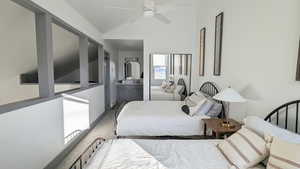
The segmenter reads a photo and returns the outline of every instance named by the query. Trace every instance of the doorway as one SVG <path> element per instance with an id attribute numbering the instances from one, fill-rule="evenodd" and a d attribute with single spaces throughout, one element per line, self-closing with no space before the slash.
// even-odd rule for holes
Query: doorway
<path id="1" fill-rule="evenodd" d="M 106 50 L 104 53 L 104 74 L 105 78 L 104 76 L 105 93 L 105 109 L 108 110 L 111 108 L 111 102 L 110 104 L 111 98 L 110 100 L 111 95 L 110 88 L 110 55 Z"/>

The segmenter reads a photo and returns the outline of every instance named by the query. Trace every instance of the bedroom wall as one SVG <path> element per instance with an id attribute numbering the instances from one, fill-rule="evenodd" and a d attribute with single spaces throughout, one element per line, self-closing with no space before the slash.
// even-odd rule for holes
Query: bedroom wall
<path id="1" fill-rule="evenodd" d="M 195 11 L 192 4 L 192 7 L 181 8 L 178 10 L 172 10 L 166 13 L 166 16 L 173 22 L 170 24 L 164 24 L 152 18 L 141 18 L 134 23 L 122 25 L 114 30 L 108 32 L 103 35 L 103 39 L 129 39 L 144 40 L 144 100 L 149 100 L 149 55 L 152 53 L 190 53 L 194 55 L 195 51 L 194 46 L 196 27 L 195 16 Z"/>
<path id="2" fill-rule="evenodd" d="M 104 40 L 104 47 L 106 51 L 110 54 L 110 97 L 111 107 L 112 107 L 116 104 L 117 100 L 117 90 L 116 83 L 118 79 L 118 59 L 118 50 L 115 46 L 108 42 L 109 41 Z"/>
<path id="3" fill-rule="evenodd" d="M 193 70 L 193 89 L 197 90 L 204 81 L 213 81 L 223 88 L 231 86 L 239 91 L 239 92 L 250 100 L 244 104 L 232 104 L 231 116 L 241 117 L 247 115 L 256 115 L 264 117 L 273 109 L 284 103 L 295 99 L 299 99 L 300 87 L 300 83 L 295 81 L 295 77 L 300 31 L 300 0 L 294 0 L 277 1 L 271 0 L 250 0 L 246 1 L 234 0 L 198 0 L 198 8 L 197 29 L 199 38 L 199 30 L 205 26 L 207 31 L 205 67 L 205 77 L 198 77 L 199 60 L 197 56 L 194 63 Z M 222 68 L 222 75 L 219 77 L 213 76 L 214 36 L 215 16 L 222 11 L 224 12 L 224 28 L 223 45 Z M 195 50 L 199 51 L 198 45 L 200 44 L 196 43 Z"/>

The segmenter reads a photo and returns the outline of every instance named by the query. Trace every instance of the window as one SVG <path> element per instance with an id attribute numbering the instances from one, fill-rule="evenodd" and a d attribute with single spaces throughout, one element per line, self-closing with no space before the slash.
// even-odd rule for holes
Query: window
<path id="1" fill-rule="evenodd" d="M 0 90 L 1 93 L 0 98 L 0 105 L 3 105 L 39 97 L 39 93 L 37 63 L 36 41 L 35 18 L 35 14 L 31 11 L 17 4 L 10 0 L 1 0 L 0 3 L 0 52 Z"/>
<path id="2" fill-rule="evenodd" d="M 99 82 L 99 73 L 98 52 L 98 44 L 91 42 L 89 42 L 89 50 L 88 54 L 89 70 L 89 84 L 91 85 L 98 84 Z"/>
<path id="3" fill-rule="evenodd" d="M 167 62 L 168 55 L 164 55 L 154 54 L 152 58 L 153 58 L 153 76 L 154 80 L 163 80 L 167 79 L 167 71 L 168 67 Z"/>
<path id="4" fill-rule="evenodd" d="M 79 37 L 75 34 L 53 23 L 52 25 L 53 35 L 53 47 L 54 69 L 55 91 L 55 93 L 58 93 L 78 88 L 80 88 L 80 72 L 79 49 Z"/>

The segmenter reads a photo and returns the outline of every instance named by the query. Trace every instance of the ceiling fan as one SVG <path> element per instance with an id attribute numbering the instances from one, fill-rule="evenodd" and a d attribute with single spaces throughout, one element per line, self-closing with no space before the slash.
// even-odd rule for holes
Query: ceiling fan
<path id="1" fill-rule="evenodd" d="M 143 12 L 141 16 L 138 17 L 151 17 L 156 19 L 163 23 L 168 24 L 172 23 L 171 22 L 171 20 L 166 17 L 162 12 L 167 11 L 162 9 L 164 8 L 161 6 L 156 5 L 155 1 L 153 0 L 144 0 L 143 8 Z M 131 11 L 138 11 L 139 9 L 130 8 L 126 8 L 117 6 L 105 6 L 105 8 L 115 9 Z M 158 6 L 160 10 L 162 11 L 158 10 Z M 135 20 L 139 18 L 134 18 Z"/>

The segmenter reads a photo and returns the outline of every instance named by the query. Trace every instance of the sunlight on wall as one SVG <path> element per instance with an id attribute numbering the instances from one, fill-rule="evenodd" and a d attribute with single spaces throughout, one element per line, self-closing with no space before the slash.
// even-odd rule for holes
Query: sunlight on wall
<path id="1" fill-rule="evenodd" d="M 63 97 L 64 97 L 63 101 L 64 121 L 64 131 L 65 143 L 67 143 L 75 137 L 81 132 L 89 128 L 90 127 L 89 122 L 89 101 L 76 97 L 64 94 Z"/>

